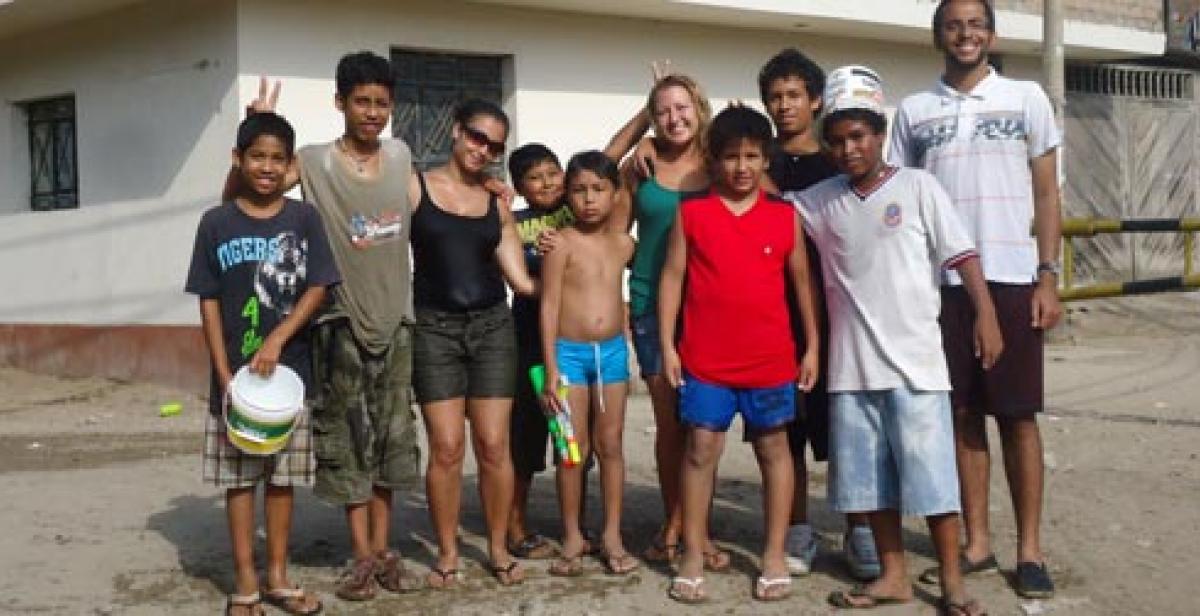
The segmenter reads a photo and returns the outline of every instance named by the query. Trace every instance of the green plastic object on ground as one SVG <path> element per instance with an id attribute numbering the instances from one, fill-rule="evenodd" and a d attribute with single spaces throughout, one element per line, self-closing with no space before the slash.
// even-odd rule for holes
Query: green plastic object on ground
<path id="1" fill-rule="evenodd" d="M 560 461 L 568 468 L 580 463 L 580 453 L 577 446 L 574 442 L 574 435 L 571 427 L 569 414 L 561 412 L 555 416 L 548 416 L 547 421 L 552 440 Z M 546 376 L 544 364 L 536 364 L 529 369 L 529 377 L 534 390 L 539 395 L 544 391 Z"/>

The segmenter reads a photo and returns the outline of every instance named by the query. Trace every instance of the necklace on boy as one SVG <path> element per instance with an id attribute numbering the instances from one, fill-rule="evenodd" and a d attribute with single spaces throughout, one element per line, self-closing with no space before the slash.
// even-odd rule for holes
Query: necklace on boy
<path id="1" fill-rule="evenodd" d="M 344 137 L 339 137 L 337 141 L 338 148 L 342 151 L 344 155 L 352 161 L 355 165 L 356 171 L 360 174 L 366 173 L 366 165 L 378 154 L 378 149 L 374 152 L 362 157 L 357 156 L 346 146 Z"/>

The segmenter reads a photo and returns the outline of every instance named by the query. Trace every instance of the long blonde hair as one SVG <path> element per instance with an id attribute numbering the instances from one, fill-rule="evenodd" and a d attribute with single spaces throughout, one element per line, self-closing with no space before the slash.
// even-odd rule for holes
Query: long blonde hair
<path id="1" fill-rule="evenodd" d="M 683 89 L 687 92 L 696 112 L 698 124 L 694 138 L 696 146 L 701 153 L 705 152 L 708 129 L 712 118 L 712 112 L 710 103 L 699 84 L 692 78 L 686 75 L 676 73 L 672 73 L 659 80 L 651 89 L 648 96 L 645 111 L 650 120 L 651 126 L 654 126 L 656 96 L 664 90 L 673 87 L 678 87 Z"/>

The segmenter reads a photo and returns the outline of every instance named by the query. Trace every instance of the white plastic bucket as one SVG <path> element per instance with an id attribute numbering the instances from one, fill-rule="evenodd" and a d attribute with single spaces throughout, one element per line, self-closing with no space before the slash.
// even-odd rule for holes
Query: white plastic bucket
<path id="1" fill-rule="evenodd" d="M 304 398 L 304 384 L 298 375 L 286 366 L 278 364 L 272 375 L 265 378 L 251 372 L 248 366 L 243 366 L 235 375 L 230 384 L 230 398 L 225 418 L 228 437 L 231 443 L 244 452 L 255 455 L 269 455 L 277 452 L 286 446 L 303 406 Z"/>

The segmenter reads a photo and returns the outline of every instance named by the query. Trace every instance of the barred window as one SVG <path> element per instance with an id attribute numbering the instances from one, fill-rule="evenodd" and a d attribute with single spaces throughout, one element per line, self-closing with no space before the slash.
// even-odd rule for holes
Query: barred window
<path id="1" fill-rule="evenodd" d="M 478 98 L 501 105 L 503 96 L 502 71 L 504 58 L 499 56 L 464 55 L 401 50 L 394 50 L 392 56 L 397 75 L 393 124 L 394 135 L 404 140 L 412 149 L 415 167 L 423 170 L 438 166 L 449 159 L 453 113 L 458 104 L 467 99 Z"/>
<path id="2" fill-rule="evenodd" d="M 1194 73 L 1185 70 L 1131 66 L 1084 64 L 1068 64 L 1065 71 L 1065 84 L 1067 91 L 1088 94 L 1098 94 L 1121 97 L 1162 100 L 1176 100 L 1191 101 L 1194 96 Z"/>
<path id="3" fill-rule="evenodd" d="M 79 207 L 78 188 L 75 97 L 71 95 L 21 103 L 27 115 L 31 179 L 31 208 L 39 211 Z"/>

